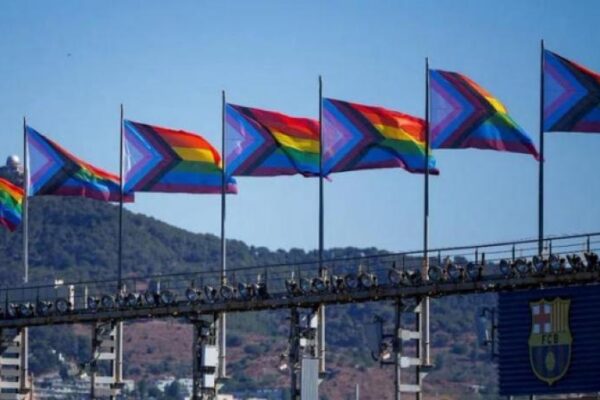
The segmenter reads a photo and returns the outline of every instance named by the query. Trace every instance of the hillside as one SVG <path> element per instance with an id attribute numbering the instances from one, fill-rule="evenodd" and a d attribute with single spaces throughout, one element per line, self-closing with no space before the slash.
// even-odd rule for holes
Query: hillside
<path id="1" fill-rule="evenodd" d="M 46 197 L 32 199 L 30 206 L 30 260 L 31 282 L 46 282 L 57 277 L 72 280 L 116 277 L 118 207 L 86 199 Z M 495 391 L 495 368 L 489 361 L 489 355 L 476 344 L 474 325 L 475 312 L 483 304 L 492 304 L 495 299 L 490 295 L 434 299 L 432 303 L 432 346 L 436 369 L 427 377 L 428 393 L 450 399 L 487 398 L 470 392 L 469 385 L 485 385 L 492 399 Z M 392 305 L 386 302 L 333 306 L 328 308 L 328 367 L 332 374 L 322 387 L 323 397 L 329 399 L 345 399 L 353 393 L 355 383 L 361 384 L 361 399 L 389 399 L 393 388 L 392 367 L 381 368 L 372 361 L 366 346 L 364 325 L 371 322 L 375 313 L 392 320 Z M 216 268 L 219 260 L 220 242 L 214 235 L 190 233 L 143 215 L 126 212 L 124 222 L 127 239 L 124 244 L 124 275 L 140 276 L 165 272 L 195 271 Z M 229 320 L 230 372 L 232 378 L 226 387 L 231 390 L 242 391 L 260 387 L 287 387 L 289 378 L 276 372 L 277 357 L 285 347 L 288 333 L 287 313 L 280 311 L 231 315 Z M 125 377 L 152 383 L 155 378 L 166 375 L 187 376 L 191 373 L 191 330 L 184 320 L 127 323 L 125 333 Z M 32 370 L 39 375 L 59 367 L 57 352 L 79 362 L 88 361 L 90 348 L 89 327 L 54 327 L 32 329 Z M 298 249 L 274 251 L 233 240 L 228 242 L 229 265 L 245 266 L 263 263 L 299 262 L 315 259 L 315 254 Z M 0 231 L 0 276 L 4 286 L 21 281 L 21 234 Z M 381 251 L 376 249 L 330 249 L 325 256 L 335 253 L 337 257 L 354 256 L 362 252 L 372 254 Z"/>

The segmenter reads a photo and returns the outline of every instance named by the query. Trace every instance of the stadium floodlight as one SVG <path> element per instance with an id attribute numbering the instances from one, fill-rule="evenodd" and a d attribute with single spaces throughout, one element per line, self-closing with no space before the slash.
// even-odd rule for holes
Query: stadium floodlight
<path id="1" fill-rule="evenodd" d="M 534 272 L 539 275 L 544 274 L 547 266 L 547 261 L 538 256 L 534 256 L 532 259 L 532 267 Z"/>
<path id="2" fill-rule="evenodd" d="M 587 269 L 591 271 L 597 269 L 598 265 L 598 255 L 595 253 L 591 252 L 587 252 L 583 254 L 586 261 L 586 265 Z"/>
<path id="3" fill-rule="evenodd" d="M 63 298 L 58 298 L 55 302 L 55 309 L 61 314 L 65 314 L 71 310 L 71 304 L 67 299 Z"/>
<path id="4" fill-rule="evenodd" d="M 551 272 L 555 274 L 559 274 L 560 273 L 562 268 L 561 261 L 559 257 L 555 255 L 551 255 L 549 261 L 549 265 Z"/>
<path id="5" fill-rule="evenodd" d="M 267 287 L 267 283 L 265 282 L 257 282 L 255 288 L 255 292 L 260 298 L 265 299 L 269 298 L 268 288 Z"/>
<path id="6" fill-rule="evenodd" d="M 477 281 L 481 279 L 482 279 L 483 271 L 483 267 L 473 262 L 469 262 L 466 266 L 466 273 L 469 279 L 473 281 Z"/>
<path id="7" fill-rule="evenodd" d="M 306 294 L 310 292 L 311 290 L 312 284 L 311 280 L 310 280 L 306 278 L 301 278 L 299 282 L 299 288 L 302 293 Z"/>
<path id="8" fill-rule="evenodd" d="M 379 360 L 383 362 L 389 361 L 392 357 L 392 346 L 385 342 L 380 343 L 379 356 Z"/>
<path id="9" fill-rule="evenodd" d="M 28 303 L 23 303 L 18 306 L 18 311 L 20 316 L 27 318 L 33 316 L 34 309 L 32 304 Z"/>
<path id="10" fill-rule="evenodd" d="M 423 280 L 423 276 L 419 270 L 413 270 L 411 271 L 407 271 L 405 274 L 405 278 L 404 283 L 408 285 L 418 286 L 422 284 Z"/>
<path id="11" fill-rule="evenodd" d="M 442 269 L 438 266 L 436 265 L 434 266 L 430 266 L 428 269 L 428 276 L 429 280 L 435 283 L 438 283 L 442 281 L 444 277 Z"/>
<path id="12" fill-rule="evenodd" d="M 292 278 L 285 280 L 286 291 L 287 289 L 288 294 L 294 296 L 298 294 L 299 290 L 297 282 Z"/>
<path id="13" fill-rule="evenodd" d="M 159 300 L 159 295 L 156 291 L 146 290 L 143 295 L 145 304 L 149 306 L 155 306 L 158 304 Z"/>
<path id="14" fill-rule="evenodd" d="M 16 318 L 18 315 L 18 305 L 16 304 L 12 304 L 12 303 L 8 305 L 7 309 L 7 313 L 8 317 L 12 318 Z"/>
<path id="15" fill-rule="evenodd" d="M 204 292 L 205 300 L 210 303 L 212 303 L 216 300 L 218 292 L 215 288 L 207 284 L 204 288 Z"/>
<path id="16" fill-rule="evenodd" d="M 38 301 L 36 307 L 36 313 L 41 316 L 47 316 L 51 313 L 50 312 L 52 306 L 52 302 L 43 301 Z"/>
<path id="17" fill-rule="evenodd" d="M 240 298 L 247 300 L 253 297 L 253 286 L 240 282 L 239 282 L 237 286 L 237 292 Z"/>
<path id="18" fill-rule="evenodd" d="M 567 255 L 567 259 L 568 263 L 574 271 L 581 271 L 585 269 L 585 266 L 580 256 L 576 254 L 571 254 L 573 255 Z"/>
<path id="19" fill-rule="evenodd" d="M 221 287 L 219 291 L 220 297 L 224 300 L 230 300 L 234 297 L 235 293 L 235 289 L 231 286 L 227 284 L 226 284 L 222 286 Z"/>
<path id="20" fill-rule="evenodd" d="M 118 293 L 115 297 L 115 302 L 119 308 L 125 308 L 127 304 L 126 303 L 126 297 L 124 293 Z"/>
<path id="21" fill-rule="evenodd" d="M 367 289 L 369 289 L 375 286 L 377 286 L 377 280 L 375 275 L 370 273 L 364 272 L 358 276 L 359 284 L 360 282 L 360 287 Z"/>
<path id="22" fill-rule="evenodd" d="M 332 283 L 331 288 L 334 293 L 340 293 L 344 291 L 345 289 L 345 281 L 343 277 L 342 276 L 332 275 L 331 277 L 331 281 Z"/>
<path id="23" fill-rule="evenodd" d="M 391 284 L 395 286 L 396 286 L 400 285 L 403 279 L 403 271 L 397 269 L 395 266 L 389 270 L 388 275 L 388 279 Z"/>
<path id="24" fill-rule="evenodd" d="M 502 259 L 499 264 L 499 268 L 501 273 L 504 277 L 508 277 L 511 275 L 512 271 L 511 265 L 510 264 L 507 260 L 503 259 Z"/>
<path id="25" fill-rule="evenodd" d="M 92 296 L 88 296 L 86 300 L 87 308 L 92 311 L 96 311 L 98 309 L 99 305 L 99 299 L 96 297 Z"/>
<path id="26" fill-rule="evenodd" d="M 141 298 L 139 294 L 135 293 L 129 293 L 125 298 L 125 302 L 127 306 L 131 308 L 139 306 L 141 302 Z"/>
<path id="27" fill-rule="evenodd" d="M 318 293 L 322 293 L 328 290 L 328 282 L 325 278 L 319 277 L 312 279 L 312 288 L 314 292 Z"/>
<path id="28" fill-rule="evenodd" d="M 285 353 L 281 353 L 279 357 L 278 367 L 277 367 L 279 371 L 283 373 L 289 370 L 289 366 L 288 359 L 289 358 L 288 354 L 284 352 Z"/>
<path id="29" fill-rule="evenodd" d="M 451 262 L 446 266 L 446 273 L 449 278 L 453 281 L 459 281 L 464 279 L 464 272 L 463 268 Z"/>
<path id="30" fill-rule="evenodd" d="M 345 287 L 350 290 L 354 290 L 358 288 L 359 286 L 359 281 L 357 275 L 353 273 L 349 273 L 344 277 Z"/>
<path id="31" fill-rule="evenodd" d="M 169 290 L 161 290 L 160 295 L 160 300 L 161 304 L 169 306 L 175 303 L 175 297 L 174 293 Z"/>
<path id="32" fill-rule="evenodd" d="M 103 309 L 109 309 L 114 307 L 115 303 L 113 296 L 106 294 L 102 296 L 100 303 Z"/>
<path id="33" fill-rule="evenodd" d="M 200 295 L 197 289 L 193 287 L 190 287 L 186 289 L 185 296 L 189 303 L 195 303 L 199 300 L 200 296 Z"/>
<path id="34" fill-rule="evenodd" d="M 525 276 L 529 273 L 530 269 L 528 263 L 523 259 L 516 259 L 513 264 L 513 268 L 516 270 L 520 277 L 524 277 Z"/>

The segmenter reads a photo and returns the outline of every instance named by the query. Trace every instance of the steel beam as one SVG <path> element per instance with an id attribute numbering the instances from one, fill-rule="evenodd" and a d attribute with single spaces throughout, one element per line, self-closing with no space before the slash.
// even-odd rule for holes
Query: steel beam
<path id="1" fill-rule="evenodd" d="M 91 399 L 109 399 L 114 400 L 121 392 L 123 386 L 122 379 L 122 335 L 123 329 L 122 322 L 111 320 L 96 323 L 93 329 L 92 342 L 92 360 L 90 365 L 91 373 Z M 104 373 L 108 370 L 108 374 Z"/>
<path id="2" fill-rule="evenodd" d="M 344 292 L 310 293 L 298 296 L 290 296 L 286 294 L 274 295 L 268 298 L 249 301 L 240 299 L 210 303 L 194 303 L 182 302 L 172 305 L 165 305 L 92 311 L 88 309 L 78 309 L 65 314 L 27 317 L 0 320 L 0 329 L 59 324 L 87 323 L 110 320 L 124 320 L 202 315 L 212 315 L 223 312 L 239 312 L 298 307 L 307 308 L 315 308 L 322 304 L 337 304 L 391 300 L 401 297 L 406 298 L 432 296 L 436 297 L 463 294 L 490 292 L 498 292 L 542 288 L 556 286 L 573 286 L 600 282 L 600 271 L 580 272 L 557 275 L 533 276 L 518 278 L 506 278 L 502 277 L 477 281 L 430 283 L 414 286 L 402 286 L 384 285 L 368 289 L 358 289 Z"/>

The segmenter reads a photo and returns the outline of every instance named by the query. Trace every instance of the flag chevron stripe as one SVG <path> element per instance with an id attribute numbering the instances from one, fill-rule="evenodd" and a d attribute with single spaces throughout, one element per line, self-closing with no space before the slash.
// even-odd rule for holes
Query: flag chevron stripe
<path id="1" fill-rule="evenodd" d="M 370 106 L 332 99 L 323 99 L 323 108 L 324 174 L 346 171 L 367 169 L 400 167 L 411 172 L 423 172 L 425 163 L 425 122 L 421 119 L 397 112 L 379 107 Z M 435 168 L 435 160 L 430 155 L 429 160 L 429 171 L 434 174 L 439 173 Z"/>
<path id="2" fill-rule="evenodd" d="M 261 165 L 266 162 L 270 155 L 279 149 L 274 137 L 270 133 L 267 127 L 255 120 L 250 110 L 244 107 L 237 107 L 236 110 L 252 128 L 253 136 L 256 142 L 260 143 L 260 147 L 250 154 L 247 159 L 248 160 L 240 171 L 239 175 L 251 175 L 253 171 L 260 168 Z M 260 137 L 260 142 L 256 141 L 257 137 Z M 285 155 L 280 150 L 280 154 Z"/>
<path id="3" fill-rule="evenodd" d="M 348 170 L 355 170 L 362 159 L 371 148 L 376 147 L 377 143 L 381 142 L 384 138 L 378 129 L 367 119 L 365 115 L 354 109 L 349 104 L 338 101 L 335 108 L 339 109 L 338 117 L 343 115 L 347 122 L 357 128 L 352 131 L 356 134 L 355 139 L 351 147 L 351 151 L 347 152 L 345 157 L 339 160 L 337 164 L 339 169 Z"/>
<path id="4" fill-rule="evenodd" d="M 548 50 L 543 51 L 544 62 L 543 64 L 544 84 L 543 112 L 544 116 L 543 126 L 545 131 L 583 132 L 600 133 L 600 74 L 591 70 Z"/>
<path id="5" fill-rule="evenodd" d="M 429 70 L 430 81 L 429 90 L 431 108 L 430 117 L 431 148 L 474 148 L 530 154 L 539 160 L 539 155 L 532 141 L 528 136 L 509 115 L 505 106 L 487 91 L 469 78 L 458 73 L 438 70 Z"/>
<path id="6" fill-rule="evenodd" d="M 104 201 L 119 201 L 121 197 L 120 181 L 118 176 L 96 167 L 76 157 L 57 144 L 30 127 L 26 125 L 26 142 L 29 156 L 26 181 L 28 186 L 28 195 L 32 196 L 41 195 L 58 195 L 84 197 Z M 123 200 L 129 202 L 133 201 L 133 196 L 125 196 Z"/>
<path id="7" fill-rule="evenodd" d="M 221 159 L 218 153 L 210 143 L 200 136 L 189 132 L 171 129 L 125 120 L 124 125 L 126 170 L 125 175 L 125 192 L 141 191 L 150 192 L 167 192 L 207 194 L 216 194 L 222 192 L 222 170 L 220 166 Z M 227 193 L 237 193 L 234 179 L 229 179 L 225 189 Z"/>
<path id="8" fill-rule="evenodd" d="M 271 138 L 273 146 L 272 147 L 271 153 L 278 151 L 282 154 L 286 156 L 289 163 L 293 166 L 294 170 L 299 171 L 301 170 L 297 164 L 296 159 L 291 155 L 295 152 L 288 150 L 287 146 L 285 146 L 285 142 L 290 143 L 294 143 L 294 140 L 290 137 L 289 139 L 285 138 L 283 143 L 279 140 L 278 136 L 274 133 L 270 127 L 264 124 L 260 124 L 260 128 L 257 132 L 264 133 L 265 141 L 269 140 L 266 138 Z M 253 112 L 253 110 L 245 107 L 241 108 L 243 114 L 257 122 L 259 117 Z M 262 162 L 270 155 L 267 152 L 265 147 L 265 151 Z M 256 168 L 259 166 L 256 164 L 252 167 Z M 300 139 L 303 140 L 308 140 L 306 139 Z"/>
<path id="9" fill-rule="evenodd" d="M 455 73 L 451 73 L 447 77 L 450 82 L 457 87 L 464 97 L 465 101 L 472 105 L 477 103 L 481 107 L 472 107 L 472 111 L 468 115 L 466 119 L 459 129 L 458 129 L 447 139 L 453 142 L 459 147 L 463 147 L 469 139 L 470 133 L 470 129 L 476 129 L 484 123 L 491 114 L 495 114 L 496 110 L 493 105 L 488 102 L 486 98 L 471 85 L 464 80 L 460 79 L 459 75 Z"/>
<path id="10" fill-rule="evenodd" d="M 148 191 L 177 165 L 182 159 L 160 135 L 154 133 L 150 126 L 129 121 L 124 121 L 126 128 L 137 133 L 136 139 L 143 143 L 143 148 L 152 150 L 146 154 L 146 162 L 142 168 L 145 172 L 143 176 L 138 176 L 139 181 L 136 184 L 137 190 L 142 191 Z M 126 191 L 129 191 L 129 187 L 126 183 Z M 130 180 L 126 176 L 126 181 Z M 131 135 L 127 136 L 131 139 Z"/>
<path id="11" fill-rule="evenodd" d="M 312 119 L 292 117 L 280 113 L 230 104 L 226 104 L 226 164 L 228 176 L 268 176 L 301 174 L 305 176 L 314 176 L 319 174 L 319 135 L 318 122 Z"/>

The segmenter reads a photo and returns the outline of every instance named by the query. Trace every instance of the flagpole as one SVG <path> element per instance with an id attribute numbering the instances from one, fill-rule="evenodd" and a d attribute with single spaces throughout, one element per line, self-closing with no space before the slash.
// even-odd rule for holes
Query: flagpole
<path id="1" fill-rule="evenodd" d="M 225 285 L 227 280 L 226 273 L 226 233 L 225 229 L 226 207 L 226 191 L 227 187 L 226 176 L 225 126 L 226 102 L 226 97 L 224 89 L 222 92 L 222 124 L 221 151 L 222 155 L 221 190 L 221 285 Z M 218 378 L 226 378 L 226 313 L 220 313 L 218 320 L 218 338 L 219 360 Z"/>
<path id="2" fill-rule="evenodd" d="M 27 137 L 27 131 L 26 116 L 23 119 L 23 152 L 24 156 L 23 165 L 23 189 L 24 193 L 22 206 L 23 212 L 23 254 L 24 276 L 24 283 L 28 284 L 29 264 L 28 250 L 29 246 L 28 217 L 28 164 Z"/>
<path id="3" fill-rule="evenodd" d="M 319 76 L 319 250 L 318 254 L 319 264 L 319 273 L 323 279 L 326 273 L 323 266 L 324 250 L 324 192 L 323 165 L 323 112 L 322 108 L 323 92 L 322 76 Z M 325 306 L 321 304 L 318 309 L 318 317 L 319 327 L 317 344 L 318 342 L 319 373 L 323 374 L 326 372 L 325 368 Z"/>
<path id="4" fill-rule="evenodd" d="M 119 218 L 118 241 L 118 292 L 120 292 L 124 289 L 122 280 L 123 248 L 123 216 L 124 178 L 123 180 L 124 172 L 124 134 L 123 130 L 124 116 L 124 108 L 122 103 L 120 106 L 120 147 L 119 180 L 120 191 L 119 202 Z"/>
<path id="5" fill-rule="evenodd" d="M 120 105 L 120 145 L 119 180 L 119 212 L 118 247 L 118 293 L 122 294 L 125 289 L 123 282 L 123 239 L 124 223 L 123 219 L 124 203 L 124 107 L 122 103 Z M 115 355 L 116 359 L 114 372 L 116 383 L 121 383 L 123 376 L 123 321 L 118 321 L 115 326 L 116 334 L 116 338 Z"/>
<path id="6" fill-rule="evenodd" d="M 425 133 L 425 159 L 424 192 L 423 249 L 423 260 L 422 273 L 425 280 L 428 280 L 429 260 L 428 254 L 429 226 L 429 177 L 430 173 L 429 169 L 430 151 L 430 115 L 429 92 L 429 62 L 426 56 L 425 63 L 425 79 L 426 83 L 425 104 L 425 120 L 426 124 Z M 430 359 L 430 323 L 429 319 L 430 309 L 430 301 L 429 297 L 424 297 L 422 305 L 422 333 L 421 354 L 422 360 L 421 364 L 427 366 L 431 364 Z"/>
<path id="7" fill-rule="evenodd" d="M 541 256 L 543 252 L 544 226 L 544 149 L 544 125 L 543 127 L 544 107 L 544 42 L 542 38 L 541 42 L 540 75 L 540 99 L 539 122 L 540 151 L 539 170 L 538 213 L 538 254 Z"/>
<path id="8" fill-rule="evenodd" d="M 23 163 L 23 191 L 24 191 L 22 207 L 23 217 L 23 256 L 24 276 L 23 280 L 26 285 L 29 279 L 29 228 L 28 224 L 29 220 L 28 201 L 28 162 L 27 135 L 27 128 L 26 117 L 23 117 L 23 152 L 24 156 Z M 26 391 L 29 387 L 29 381 L 28 344 L 28 328 L 24 328 L 22 331 L 21 341 L 22 339 L 21 356 L 23 364 L 23 368 L 20 379 L 21 385 L 21 391 Z"/>

